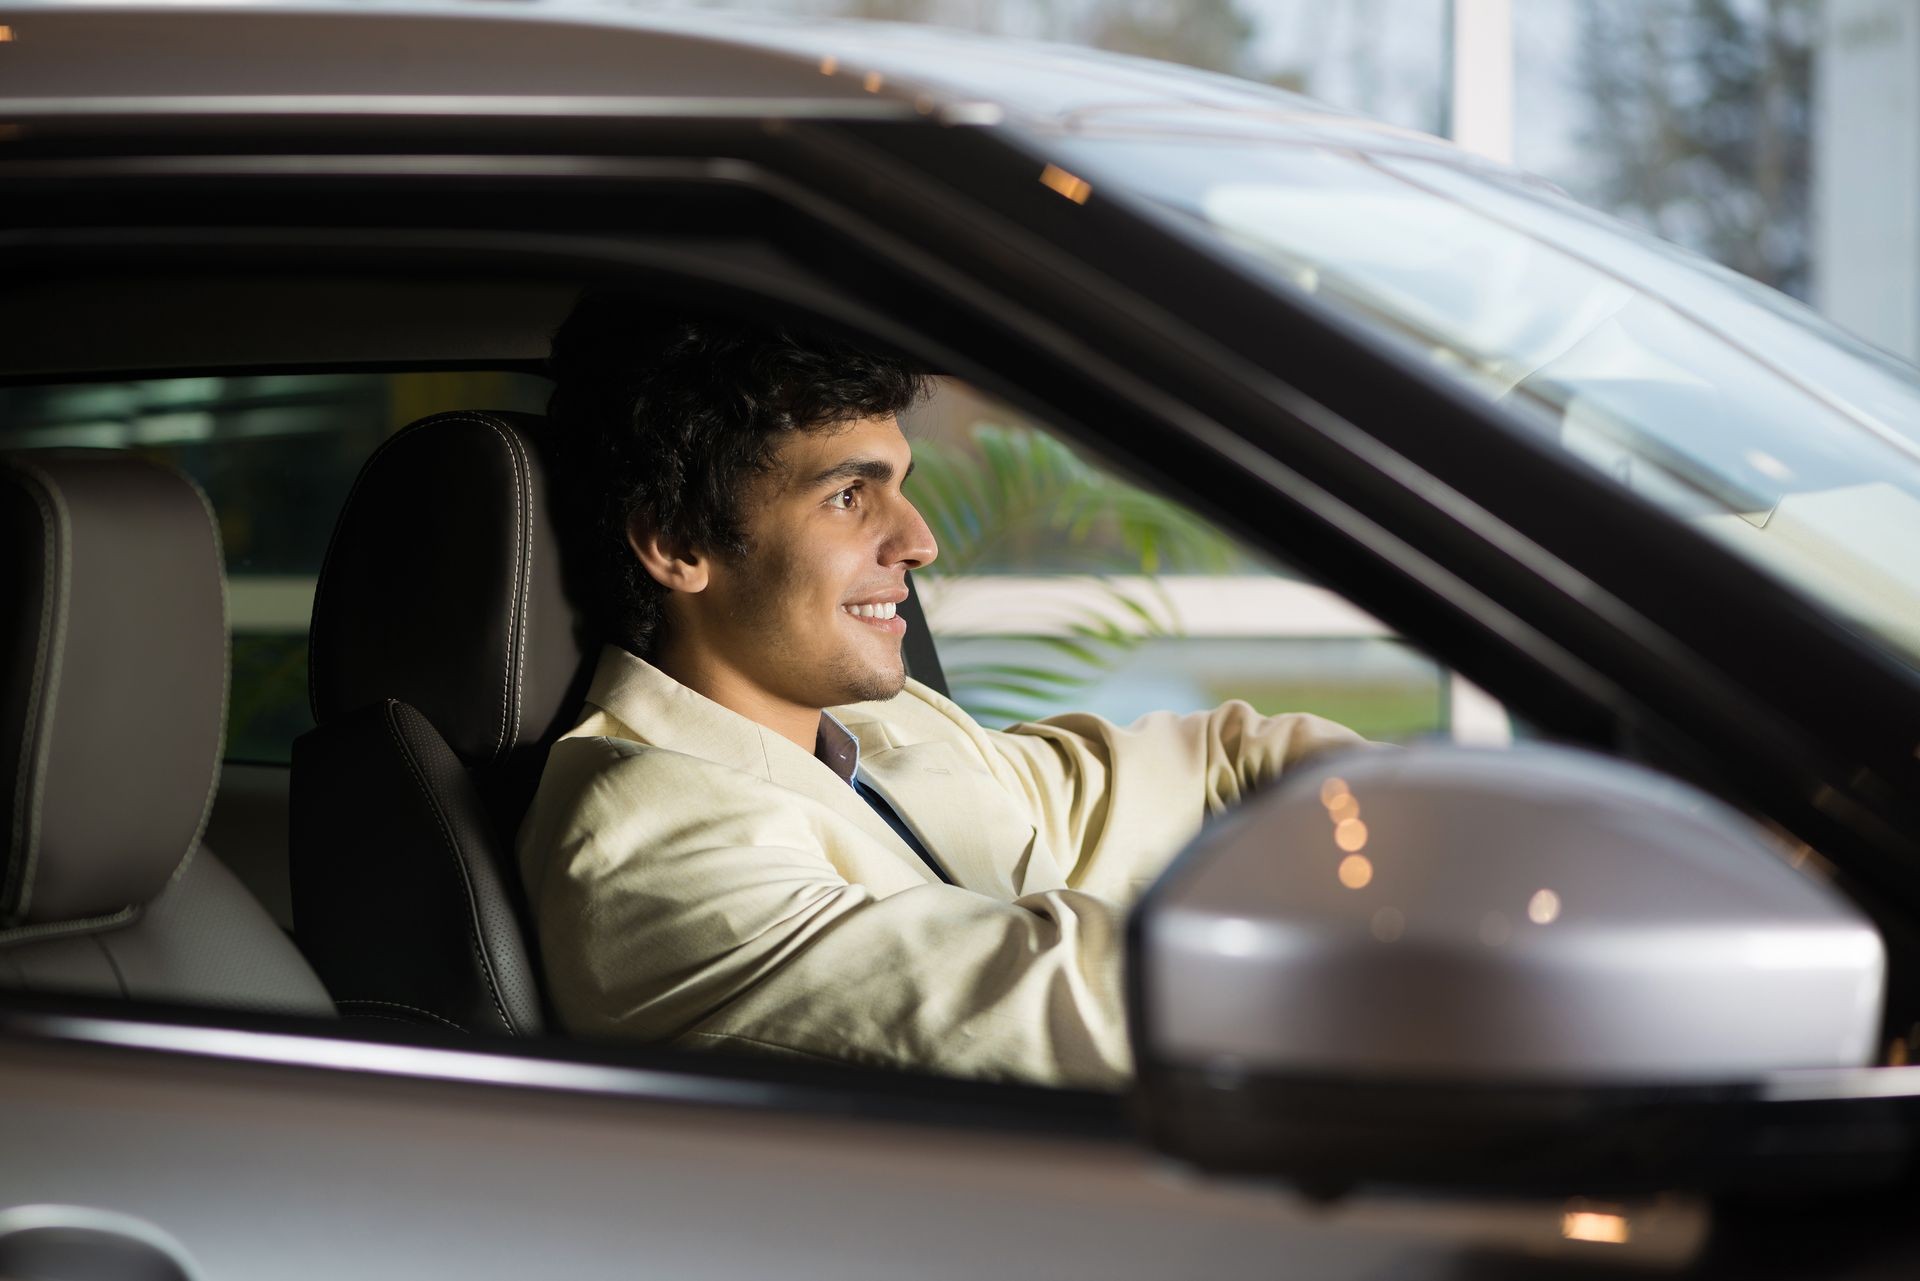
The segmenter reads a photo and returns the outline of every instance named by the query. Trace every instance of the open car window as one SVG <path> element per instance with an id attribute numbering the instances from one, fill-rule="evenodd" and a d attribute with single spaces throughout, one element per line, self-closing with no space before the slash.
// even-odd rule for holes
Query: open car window
<path id="1" fill-rule="evenodd" d="M 919 577 L 931 625 L 955 699 L 989 726 L 1086 710 L 1123 724 L 1153 710 L 1196 710 L 1238 697 L 1266 714 L 1310 710 L 1381 741 L 1439 734 L 1475 742 L 1503 743 L 1512 730 L 1499 705 L 1330 591 L 1245 548 L 1179 504 L 1128 482 L 1077 452 L 1024 414 L 954 378 L 942 378 L 930 400 L 907 417 L 918 466 L 912 494 L 940 540 L 940 559 Z M 362 462 L 394 430 L 428 414 L 465 407 L 542 412 L 551 384 L 520 373 L 446 371 L 391 374 L 295 374 L 163 379 L 0 389 L 0 448 L 131 448 L 179 467 L 206 491 L 218 517 L 228 572 L 233 684 L 225 755 L 229 762 L 285 764 L 294 738 L 313 726 L 307 693 L 307 627 L 315 584 L 334 519 Z"/>
<path id="2" fill-rule="evenodd" d="M 1513 735 L 1505 710 L 1337 594 L 1243 546 L 1179 503 L 1123 478 L 1023 413 L 956 378 L 943 378 L 904 423 L 918 467 L 907 489 L 940 542 L 940 558 L 916 578 L 953 696 L 991 728 L 1082 710 L 1124 725 L 1151 711 L 1197 712 L 1240 698 L 1262 713 L 1313 712 L 1382 742 L 1441 736 L 1497 745 Z M 423 371 L 411 373 L 255 374 L 14 387 L 0 393 L 0 448 L 73 447 L 134 450 L 177 467 L 207 491 L 219 525 L 229 579 L 232 675 L 223 782 L 211 845 L 284 925 L 289 925 L 285 839 L 290 821 L 284 769 L 263 776 L 247 764 L 286 765 L 295 738 L 311 729 L 306 654 L 314 587 L 335 521 L 362 464 L 395 430 L 430 414 L 466 407 L 542 412 L 551 386 L 540 377 L 510 372 Z M 349 1024 L 377 1036 L 384 1024 Z"/>
<path id="3" fill-rule="evenodd" d="M 916 577 L 953 697 L 982 723 L 993 726 L 1084 710 L 1124 725 L 1153 710 L 1198 711 L 1240 698 L 1265 714 L 1312 711 L 1380 742 L 1437 736 L 1492 746 L 1511 741 L 1514 726 L 1500 704 L 1328 588 L 1247 548 L 1179 503 L 1120 477 L 1012 407 L 949 377 L 905 423 L 917 460 L 910 492 L 940 542 L 940 558 Z"/>

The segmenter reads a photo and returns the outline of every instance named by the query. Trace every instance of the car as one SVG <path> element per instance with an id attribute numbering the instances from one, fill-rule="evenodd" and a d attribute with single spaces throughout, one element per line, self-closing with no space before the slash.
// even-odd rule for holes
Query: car
<path id="1" fill-rule="evenodd" d="M 977 1276 L 1910 1276 L 1920 920 L 1920 376 L 1771 293 L 1580 208 L 1546 185 L 1448 146 L 1265 87 L 1126 57 L 900 26 L 548 3 L 15 4 L 0 7 L 0 437 L 5 465 L 9 842 L 0 951 L 0 1271 L 23 1276 L 522 1276 L 531 1272 Z M 546 337 L 582 289 L 608 287 L 849 333 L 906 351 L 1298 575 L 1285 599 L 1369 618 L 1500 702 L 1518 738 L 1504 751 L 1434 745 L 1329 762 L 1207 830 L 1140 903 L 1128 963 L 1138 1087 L 1121 1096 L 577 1040 L 549 1029 L 512 899 L 511 812 L 577 687 L 558 551 L 539 542 L 538 415 Z M 494 593 L 473 618 L 445 612 L 469 562 Z M 301 720 L 311 612 L 314 729 Z M 925 676 L 958 648 L 909 655 Z"/>

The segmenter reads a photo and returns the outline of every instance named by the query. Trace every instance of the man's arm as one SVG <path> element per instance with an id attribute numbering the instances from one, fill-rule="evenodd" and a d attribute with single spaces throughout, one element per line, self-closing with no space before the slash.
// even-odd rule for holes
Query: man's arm
<path id="1" fill-rule="evenodd" d="M 1082 891 L 1058 889 L 1007 902 L 957 887 L 925 883 L 897 857 L 782 789 L 692 758 L 663 753 L 618 757 L 578 741 L 557 751 L 523 844 L 550 992 L 569 1030 L 1055 1084 L 1117 1087 L 1131 1072 L 1120 986 L 1122 910 Z M 859 884 L 846 874 L 865 859 Z"/>
<path id="2" fill-rule="evenodd" d="M 1333 721 L 1303 713 L 1266 717 L 1237 699 L 1211 711 L 1191 714 L 1152 713 L 1124 728 L 1088 714 L 1067 715 L 984 734 L 1033 809 L 1041 833 L 1064 866 L 1071 860 L 1067 881 L 1073 887 L 1124 905 L 1160 872 L 1169 858 L 1195 836 L 1206 819 L 1229 808 L 1296 765 L 1323 753 L 1368 745 L 1365 739 Z"/>
<path id="3" fill-rule="evenodd" d="M 785 959 L 765 980 L 742 983 L 738 995 L 678 1038 L 683 1043 L 812 1055 L 854 1062 L 1049 1085 L 1118 1089 L 1132 1074 L 1120 980 L 1123 914 L 1111 904 L 1073 890 L 1049 891 L 1007 903 L 951 885 L 923 885 L 880 900 L 856 884 L 820 882 L 812 908 L 779 943 Z"/>

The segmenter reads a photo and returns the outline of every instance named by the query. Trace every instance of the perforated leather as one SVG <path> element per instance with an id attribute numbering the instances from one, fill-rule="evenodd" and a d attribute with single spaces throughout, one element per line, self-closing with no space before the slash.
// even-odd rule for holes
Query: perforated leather
<path id="1" fill-rule="evenodd" d="M 331 1016 L 334 1005 L 309 964 L 225 865 L 204 847 L 192 857 L 177 880 L 147 908 L 133 928 L 99 934 L 98 942 L 113 960 L 131 998 L 173 1000 L 270 1012 Z"/>
<path id="2" fill-rule="evenodd" d="M 296 935 L 346 1014 L 524 1035 L 541 1027 L 538 989 L 518 920 L 518 887 L 503 876 L 512 852 L 489 820 L 470 774 L 423 716 L 406 704 L 387 699 L 308 734 L 296 743 L 291 814 L 295 838 L 292 886 Z"/>
<path id="3" fill-rule="evenodd" d="M 329 996 L 299 952 L 225 866 L 203 847 L 190 859 L 178 878 L 124 926 L 0 945 L 0 985 L 49 992 L 72 992 L 330 1018 L 335 1012 Z"/>

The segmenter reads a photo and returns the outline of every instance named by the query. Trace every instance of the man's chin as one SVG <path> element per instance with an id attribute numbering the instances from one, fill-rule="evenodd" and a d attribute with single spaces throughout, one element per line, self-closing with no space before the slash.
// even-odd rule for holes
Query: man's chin
<path id="1" fill-rule="evenodd" d="M 893 698 L 902 692 L 907 678 L 903 659 L 897 666 L 843 671 L 841 680 L 835 683 L 841 687 L 842 696 L 835 701 L 839 704 L 882 701 Z"/>
<path id="2" fill-rule="evenodd" d="M 906 675 L 903 669 L 890 675 L 875 674 L 871 680 L 857 686 L 854 695 L 845 701 L 852 702 L 886 701 L 895 697 L 903 691 L 906 679 Z"/>

